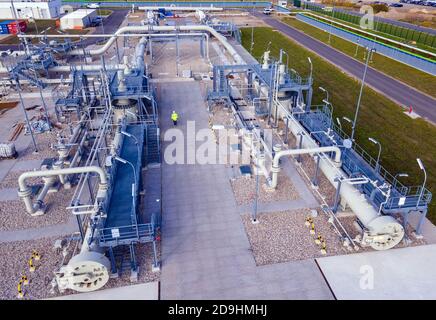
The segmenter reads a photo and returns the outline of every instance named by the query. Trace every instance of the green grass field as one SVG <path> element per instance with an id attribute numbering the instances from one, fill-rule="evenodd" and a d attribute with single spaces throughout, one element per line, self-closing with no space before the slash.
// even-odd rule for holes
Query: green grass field
<path id="1" fill-rule="evenodd" d="M 421 185 L 423 180 L 423 174 L 420 170 L 416 161 L 417 157 L 421 158 L 427 169 L 428 177 L 427 186 L 434 194 L 436 190 L 436 127 L 421 119 L 414 120 L 404 114 L 400 107 L 387 98 L 371 89 L 366 87 L 363 94 L 359 117 L 357 122 L 356 141 L 375 158 L 379 149 L 368 140 L 368 136 L 376 139 L 382 144 L 383 150 L 380 164 L 393 174 L 403 172 L 408 173 L 409 177 L 402 180 L 406 185 Z M 306 57 L 310 57 L 313 63 L 314 81 L 314 89 L 313 104 L 322 104 L 321 100 L 325 97 L 324 93 L 317 89 L 320 85 L 330 92 L 330 99 L 334 107 L 334 117 L 346 116 L 353 119 L 357 99 L 360 87 L 360 83 L 347 75 L 335 66 L 327 62 L 315 54 L 307 50 L 280 33 L 270 28 L 263 27 L 254 29 L 254 43 L 253 56 L 259 59 L 271 40 L 271 54 L 277 58 L 281 47 L 289 54 L 290 67 L 296 70 L 302 75 L 308 75 L 310 67 Z M 242 43 L 248 50 L 251 42 L 251 28 L 243 28 L 242 33 Z M 432 222 L 436 224 L 436 201 L 433 201 L 428 216 Z M 342 127 L 347 134 L 351 134 L 351 129 L 347 122 L 343 121 Z"/>
<path id="2" fill-rule="evenodd" d="M 373 57 L 373 61 L 370 66 L 382 72 L 436 98 L 436 77 L 428 74 L 384 56 L 376 53 Z M 329 33 L 293 18 L 287 18 L 282 18 L 282 21 L 293 27 L 298 29 L 308 35 L 328 44 Z M 336 36 L 332 35 L 330 45 L 334 48 L 344 53 L 361 61 L 364 61 L 364 49 L 360 47 L 356 56 L 356 44 L 353 43 Z"/>
<path id="3" fill-rule="evenodd" d="M 411 41 L 391 34 L 385 33 L 379 31 L 371 30 L 370 32 L 373 34 L 377 35 L 400 42 L 425 50 L 435 53 L 436 53 L 436 48 L 432 47 L 433 46 L 424 45 L 420 43 L 412 43 Z M 363 31 L 369 32 L 369 30 L 364 30 L 357 24 L 353 24 L 353 23 L 329 16 L 330 15 L 323 14 L 319 12 L 314 11 L 310 11 L 311 14 L 317 15 L 324 18 L 327 18 L 334 21 L 335 22 L 341 23 L 345 25 L 359 29 Z M 378 20 L 375 17 L 374 24 L 376 26 Z"/>

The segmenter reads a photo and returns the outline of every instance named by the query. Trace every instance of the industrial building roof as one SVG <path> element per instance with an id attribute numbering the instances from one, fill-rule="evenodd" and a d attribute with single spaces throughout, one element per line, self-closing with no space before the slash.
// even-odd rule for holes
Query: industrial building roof
<path id="1" fill-rule="evenodd" d="M 87 16 L 91 14 L 97 10 L 94 9 L 79 9 L 77 10 L 67 14 L 60 19 L 67 18 L 82 18 Z"/>

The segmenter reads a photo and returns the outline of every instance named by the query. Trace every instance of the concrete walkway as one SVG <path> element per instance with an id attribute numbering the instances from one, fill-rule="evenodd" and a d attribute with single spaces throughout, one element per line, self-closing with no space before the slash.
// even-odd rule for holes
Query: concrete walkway
<path id="1" fill-rule="evenodd" d="M 164 158 L 162 166 L 163 195 L 162 200 L 163 209 L 162 222 L 162 260 L 161 299 L 331 299 L 332 296 L 314 261 L 310 260 L 256 267 L 251 250 L 231 188 L 228 168 L 224 165 L 188 165 L 184 164 L 168 165 Z M 168 82 L 159 86 L 158 102 L 161 112 L 161 127 L 162 137 L 170 125 L 170 112 L 176 109 L 180 115 L 179 129 L 186 130 L 186 120 L 196 120 L 196 130 L 208 127 L 208 116 L 198 82 Z M 163 153 L 170 142 L 163 142 Z"/>
<path id="2" fill-rule="evenodd" d="M 436 299 L 436 291 L 434 287 L 436 282 L 436 274 L 433 269 L 436 264 L 436 245 L 423 245 L 425 246 L 412 247 L 339 256 L 334 256 L 317 259 L 319 264 L 337 299 L 346 299 L 350 300 L 359 299 L 384 300 L 413 299 Z"/>
<path id="3" fill-rule="evenodd" d="M 100 290 L 92 292 L 74 294 L 48 299 L 46 300 L 158 300 L 159 294 L 158 282 L 150 282 L 146 283 L 121 287 Z"/>

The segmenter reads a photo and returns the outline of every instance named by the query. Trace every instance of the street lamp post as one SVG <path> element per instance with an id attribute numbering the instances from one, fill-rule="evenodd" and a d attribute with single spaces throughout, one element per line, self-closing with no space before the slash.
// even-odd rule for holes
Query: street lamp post
<path id="1" fill-rule="evenodd" d="M 123 130 L 121 130 L 121 134 L 125 136 L 134 140 L 135 142 L 135 144 L 137 148 L 138 158 L 141 159 L 141 154 L 138 140 L 137 139 L 135 136 Z"/>
<path id="2" fill-rule="evenodd" d="M 396 175 L 395 173 L 394 180 L 394 188 L 396 187 L 398 180 L 399 177 L 406 177 L 410 176 L 406 173 L 397 173 Z"/>
<path id="3" fill-rule="evenodd" d="M 310 66 L 310 73 L 309 77 L 310 81 L 310 85 L 312 83 L 313 67 L 313 65 L 310 57 L 306 58 L 308 59 Z"/>
<path id="4" fill-rule="evenodd" d="M 326 88 L 320 87 L 319 88 L 322 92 L 326 93 L 326 97 L 325 101 L 323 100 L 324 103 L 326 100 L 328 103 L 329 99 L 329 95 L 328 90 L 324 89 Z"/>
<path id="5" fill-rule="evenodd" d="M 379 167 L 379 165 L 380 157 L 382 149 L 381 145 L 378 141 L 373 138 L 369 137 L 368 140 L 373 143 L 377 145 L 378 145 L 379 149 L 379 150 L 376 162 L 376 166 L 375 169 L 377 173 L 379 170 L 380 165 Z"/>
<path id="6" fill-rule="evenodd" d="M 365 83 L 366 76 L 370 57 L 370 53 L 376 52 L 374 48 L 370 49 L 367 46 L 367 54 L 365 66 L 363 75 L 361 85 L 359 96 L 358 98 L 356 110 L 354 118 L 352 125 L 351 141 L 354 141 L 354 137 L 357 119 L 360 107 L 362 95 Z"/>
<path id="7" fill-rule="evenodd" d="M 338 125 L 340 130 L 342 131 L 342 125 L 339 118 L 337 116 L 336 121 Z"/>
<path id="8" fill-rule="evenodd" d="M 331 39 L 333 24 L 333 20 L 332 20 L 334 17 L 334 0 L 333 0 L 332 5 L 332 17 L 330 23 L 330 29 L 328 41 L 329 45 L 331 43 Z"/>
<path id="9" fill-rule="evenodd" d="M 133 173 L 132 193 L 132 208 L 133 216 L 135 223 L 137 222 L 136 217 L 136 204 L 135 199 L 137 191 L 136 175 L 136 171 L 134 166 L 131 162 L 120 157 L 115 155 L 114 158 L 115 160 L 120 162 L 124 164 L 128 164 L 131 166 Z M 138 232 L 139 232 L 137 229 L 137 234 L 138 238 L 139 236 Z"/>
<path id="10" fill-rule="evenodd" d="M 353 128 L 354 126 L 354 124 L 352 120 L 347 117 L 343 116 L 342 119 L 348 122 L 352 125 Z"/>
<path id="11" fill-rule="evenodd" d="M 427 177 L 426 169 L 425 168 L 420 158 L 417 158 L 417 161 L 420 168 L 424 173 L 424 180 L 421 189 L 420 193 L 416 207 L 417 209 L 422 198 L 426 183 Z"/>

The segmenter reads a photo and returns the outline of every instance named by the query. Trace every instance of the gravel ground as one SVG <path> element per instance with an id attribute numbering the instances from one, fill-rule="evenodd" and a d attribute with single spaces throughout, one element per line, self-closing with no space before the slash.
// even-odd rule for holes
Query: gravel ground
<path id="1" fill-rule="evenodd" d="M 53 272 L 58 269 L 62 260 L 62 253 L 57 252 L 53 249 L 54 241 L 58 238 L 43 238 L 38 240 L 26 241 L 21 241 L 9 243 L 0 243 L 0 270 L 1 274 L 0 279 L 0 299 L 17 299 L 17 287 L 19 280 L 22 275 L 26 275 L 30 281 L 29 285 L 23 287 L 24 295 L 24 299 L 42 299 L 50 296 L 51 282 L 54 276 Z M 28 261 L 34 249 L 41 255 L 41 261 L 35 261 L 36 271 L 32 273 L 29 272 L 28 265 Z"/>
<path id="2" fill-rule="evenodd" d="M 14 230 L 43 227 L 53 225 L 66 223 L 71 217 L 71 212 L 66 209 L 65 208 L 71 199 L 74 190 L 65 190 L 61 189 L 58 193 L 49 193 L 45 199 L 45 202 L 48 207 L 45 215 L 32 217 L 26 212 L 24 204 L 21 200 L 11 201 L 4 201 L 0 202 L 0 230 Z"/>
<path id="3" fill-rule="evenodd" d="M 47 132 L 40 134 L 36 134 L 35 137 L 38 149 L 38 153 L 33 155 L 34 147 L 32 141 L 27 148 L 18 154 L 18 160 L 33 160 L 49 158 L 57 156 L 57 152 L 51 149 L 51 144 L 57 144 L 56 133 L 57 132 L 53 131 L 51 132 Z"/>
<path id="4" fill-rule="evenodd" d="M 62 294 L 52 288 L 52 281 L 54 277 L 54 272 L 59 270 L 63 257 L 61 252 L 57 252 L 54 248 L 54 241 L 61 238 L 43 238 L 38 240 L 28 241 L 21 241 L 9 243 L 0 243 L 0 260 L 3 256 L 9 259 L 3 259 L 0 264 L 0 300 L 9 299 L 17 299 L 17 287 L 20 276 L 25 275 L 29 278 L 30 282 L 28 286 L 23 286 L 25 295 L 24 299 L 41 299 L 77 293 L 68 289 Z M 139 267 L 138 283 L 150 282 L 159 280 L 160 272 L 151 272 L 152 250 L 152 246 L 149 244 L 139 244 L 137 247 L 137 255 Z M 118 287 L 132 284 L 129 279 L 130 271 L 126 270 L 121 278 L 114 279 L 110 279 L 103 289 Z M 30 273 L 28 269 L 28 261 L 34 249 L 41 255 L 41 260 L 34 263 L 37 268 L 34 273 Z M 67 258 L 65 262 L 69 261 L 74 248 L 75 242 L 72 242 L 69 248 Z M 160 260 L 160 243 L 158 243 L 158 257 Z M 15 253 L 11 258 L 10 252 Z"/>
<path id="5" fill-rule="evenodd" d="M 1 181 L 0 185 L 0 189 L 9 188 L 17 188 L 18 190 L 18 179 L 21 174 L 25 172 L 30 171 L 28 170 L 24 171 L 10 171 L 6 177 Z M 26 183 L 30 186 L 31 185 L 40 184 L 44 183 L 41 177 L 34 177 L 36 178 L 32 178 L 26 179 Z"/>
<path id="6" fill-rule="evenodd" d="M 234 126 L 234 118 L 230 110 L 222 108 L 215 108 L 210 116 L 210 119 L 213 125 L 222 125 L 226 127 L 227 128 L 233 128 Z"/>
<path id="7" fill-rule="evenodd" d="M 295 137 L 289 129 L 288 132 L 288 147 L 291 148 L 297 146 L 297 141 Z M 285 134 L 286 130 L 285 129 L 285 124 L 283 121 L 279 121 L 278 124 L 278 131 L 282 133 L 280 136 L 283 141 L 285 140 Z"/>
<path id="8" fill-rule="evenodd" d="M 305 226 L 305 218 L 310 215 L 310 209 L 302 209 L 300 210 L 265 213 L 260 213 L 258 217 L 260 224 L 251 224 L 251 215 L 245 213 L 242 217 L 243 223 L 250 242 L 254 257 L 257 265 L 262 265 L 327 256 L 345 254 L 347 251 L 336 234 L 324 213 L 313 219 L 315 226 L 315 235 L 310 234 L 310 228 Z M 326 255 L 321 254 L 320 246 L 314 242 L 319 233 L 326 240 Z"/>
<path id="9" fill-rule="evenodd" d="M 283 174 L 278 176 L 278 183 L 276 191 L 269 191 L 265 190 L 266 181 L 265 177 L 259 177 L 259 202 L 265 203 L 279 201 L 295 200 L 299 199 L 299 194 L 288 177 Z M 256 177 L 238 177 L 230 180 L 233 192 L 238 205 L 244 205 L 252 203 L 254 201 L 256 193 Z"/>
<path id="10" fill-rule="evenodd" d="M 331 206 L 335 203 L 334 202 L 336 192 L 335 188 L 325 176 L 321 170 L 319 170 L 318 175 L 318 189 L 319 193 L 323 196 L 324 200 Z M 306 154 L 301 156 L 302 162 L 301 167 L 297 165 L 296 167 L 302 176 L 304 175 L 301 172 L 303 168 L 310 178 L 314 177 L 316 170 L 316 163 L 311 156 Z M 311 184 L 304 176 L 303 179 L 307 186 L 311 187 Z"/>

